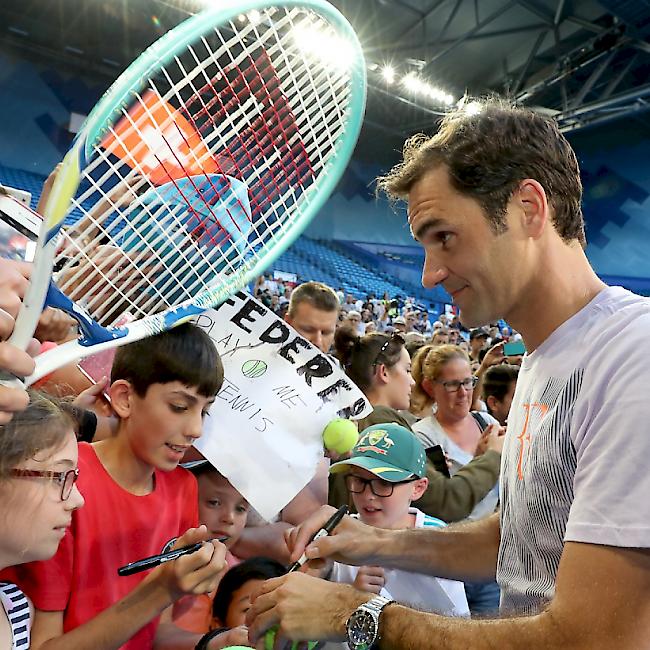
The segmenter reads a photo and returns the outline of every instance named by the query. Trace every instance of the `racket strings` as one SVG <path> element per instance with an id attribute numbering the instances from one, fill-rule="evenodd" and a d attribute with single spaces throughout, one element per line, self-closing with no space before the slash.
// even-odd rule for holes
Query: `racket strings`
<path id="1" fill-rule="evenodd" d="M 63 291 L 86 306 L 91 315 L 105 325 L 114 324 L 125 310 L 140 318 L 170 308 L 250 268 L 285 233 L 315 192 L 315 180 L 325 171 L 344 127 L 350 75 L 306 57 L 291 34 L 295 27 L 311 17 L 304 9 L 263 10 L 260 22 L 231 23 L 225 28 L 204 34 L 145 83 L 93 151 L 74 205 L 83 216 L 68 227 L 60 255 L 64 260 L 59 282 Z"/>

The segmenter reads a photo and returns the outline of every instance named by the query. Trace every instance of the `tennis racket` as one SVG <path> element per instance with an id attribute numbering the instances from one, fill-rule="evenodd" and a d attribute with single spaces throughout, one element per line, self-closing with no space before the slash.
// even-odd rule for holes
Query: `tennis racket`
<path id="1" fill-rule="evenodd" d="M 46 205 L 31 282 L 9 342 L 25 350 L 45 305 L 63 309 L 79 321 L 80 337 L 36 357 L 36 372 L 24 380 L 28 385 L 69 362 L 169 329 L 220 303 L 257 277 L 292 243 L 330 195 L 352 155 L 363 117 L 366 89 L 365 67 L 360 45 L 350 26 L 337 10 L 324 0 L 222 0 L 219 7 L 193 16 L 156 41 L 116 80 L 92 111 L 64 159 Z"/>

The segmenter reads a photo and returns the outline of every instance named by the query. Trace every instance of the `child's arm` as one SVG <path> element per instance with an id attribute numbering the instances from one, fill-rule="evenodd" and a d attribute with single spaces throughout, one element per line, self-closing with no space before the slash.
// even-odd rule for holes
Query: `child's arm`
<path id="1" fill-rule="evenodd" d="M 216 542 L 204 545 L 200 550 L 158 567 L 129 594 L 115 604 L 84 624 L 63 634 L 63 611 L 48 612 L 36 609 L 30 647 L 34 650 L 116 650 L 174 602 L 186 594 L 206 593 L 215 590 L 217 577 L 225 565 L 225 546 Z M 207 539 L 207 530 L 203 527 L 189 530 L 177 541 L 176 546 L 188 545 Z"/>

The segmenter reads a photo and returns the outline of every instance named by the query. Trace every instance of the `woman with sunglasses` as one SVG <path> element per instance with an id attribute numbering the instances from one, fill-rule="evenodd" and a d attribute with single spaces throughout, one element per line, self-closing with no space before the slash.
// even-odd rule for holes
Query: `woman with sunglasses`
<path id="1" fill-rule="evenodd" d="M 373 413 L 358 422 L 360 432 L 370 425 L 394 422 L 411 430 L 410 421 L 400 412 L 409 409 L 411 391 L 415 383 L 411 375 L 411 361 L 401 336 L 375 333 L 359 337 L 346 328 L 340 328 L 335 335 L 334 345 L 337 355 L 350 379 L 362 390 L 373 407 Z M 427 514 L 447 522 L 459 521 L 466 518 L 494 486 L 498 478 L 501 453 L 489 452 L 474 459 L 450 478 L 443 456 L 435 464 L 435 455 L 441 448 L 435 445 L 426 452 L 428 456 L 427 467 L 428 488 L 417 503 L 418 507 Z M 346 503 L 351 506 L 345 485 L 339 477 L 333 476 L 330 481 L 329 503 L 338 506 Z"/>
<path id="2" fill-rule="evenodd" d="M 29 391 L 30 403 L 24 411 L 15 413 L 11 421 L 0 427 L 0 501 L 2 505 L 2 535 L 0 539 L 0 570 L 31 561 L 49 559 L 54 555 L 71 522 L 72 512 L 83 505 L 83 499 L 75 485 L 78 474 L 77 457 L 76 421 L 71 407 L 36 392 Z M 31 605 L 23 593 L 11 582 L 0 582 L 0 648 L 28 648 L 30 644 Z"/>
<path id="3" fill-rule="evenodd" d="M 412 426 L 425 446 L 440 445 L 448 459 L 451 474 L 455 475 L 476 458 L 490 451 L 496 452 L 500 455 L 503 443 L 499 422 L 487 413 L 471 412 L 473 392 L 477 379 L 472 375 L 469 356 L 457 346 L 447 345 L 439 346 L 429 345 L 420 349 L 413 360 L 413 377 L 416 383 L 412 397 L 412 409 L 425 417 Z M 494 613 L 499 607 L 499 590 L 495 581 L 487 584 L 466 584 L 468 600 L 472 614 Z M 489 492 L 474 508 L 467 518 L 471 520 L 480 519 L 494 513 L 498 502 L 498 480 L 495 480 Z"/>

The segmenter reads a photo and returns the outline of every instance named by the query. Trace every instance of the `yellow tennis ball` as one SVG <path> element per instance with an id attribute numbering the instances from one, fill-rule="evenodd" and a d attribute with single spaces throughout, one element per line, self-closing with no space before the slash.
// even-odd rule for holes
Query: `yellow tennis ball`
<path id="1" fill-rule="evenodd" d="M 356 426 L 352 421 L 346 419 L 338 418 L 329 423 L 325 428 L 323 432 L 323 439 L 325 447 L 329 450 L 339 454 L 343 454 L 352 450 L 358 440 L 359 436 Z"/>

